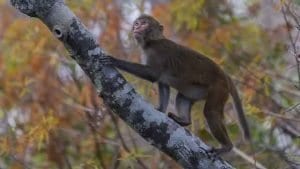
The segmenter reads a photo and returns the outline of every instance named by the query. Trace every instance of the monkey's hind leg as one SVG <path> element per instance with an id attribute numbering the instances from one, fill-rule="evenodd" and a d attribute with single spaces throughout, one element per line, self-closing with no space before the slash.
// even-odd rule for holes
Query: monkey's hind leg
<path id="1" fill-rule="evenodd" d="M 191 124 L 191 119 L 190 115 L 191 109 L 193 102 L 189 99 L 183 95 L 179 93 L 178 93 L 176 97 L 176 107 L 178 115 L 179 116 L 177 116 L 171 112 L 167 115 L 175 121 L 182 126 L 186 126 Z"/>
<path id="2" fill-rule="evenodd" d="M 233 148 L 233 145 L 229 137 L 227 132 L 223 121 L 224 117 L 223 111 L 224 107 L 225 104 L 228 98 L 228 91 L 221 86 L 216 87 L 212 88 L 211 89 L 208 94 L 204 109 L 204 115 L 207 121 L 209 127 L 212 134 L 218 141 L 222 146 L 221 148 L 213 148 L 212 151 L 213 152 L 217 155 L 228 152 Z"/>

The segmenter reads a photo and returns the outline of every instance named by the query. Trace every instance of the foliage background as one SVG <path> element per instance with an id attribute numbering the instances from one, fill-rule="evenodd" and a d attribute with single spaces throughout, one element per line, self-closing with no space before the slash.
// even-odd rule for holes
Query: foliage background
<path id="1" fill-rule="evenodd" d="M 243 142 L 236 122 L 235 113 L 230 103 L 225 107 L 227 127 L 231 137 L 237 147 L 250 156 L 255 156 L 258 161 L 269 169 L 300 168 L 300 88 L 297 69 L 298 46 L 299 26 L 297 21 L 300 1 L 277 0 L 171 0 L 67 0 L 66 2 L 100 42 L 101 46 L 114 56 L 136 62 L 143 62 L 144 59 L 129 33 L 132 21 L 141 13 L 147 13 L 153 15 L 164 25 L 166 37 L 205 54 L 216 62 L 231 75 L 239 89 L 250 125 L 254 144 L 253 149 L 247 144 Z M 40 21 L 24 16 L 10 6 L 8 1 L 0 0 L 0 168 L 18 169 L 23 168 L 75 168 L 122 168 L 147 168 L 151 169 L 180 168 L 173 160 L 152 147 L 109 111 L 95 93 L 93 86 L 63 47 Z M 208 132 L 202 113 L 203 102 L 193 106 L 193 124 L 188 128 L 211 145 L 218 145 Z M 124 73 L 126 77 L 149 102 L 157 105 L 157 91 L 156 86 L 131 75 Z M 254 168 L 248 162 L 232 152 L 223 157 L 239 169 Z M 170 100 L 169 111 L 174 111 L 174 99 Z M 286 13 L 287 20 L 283 20 Z"/>

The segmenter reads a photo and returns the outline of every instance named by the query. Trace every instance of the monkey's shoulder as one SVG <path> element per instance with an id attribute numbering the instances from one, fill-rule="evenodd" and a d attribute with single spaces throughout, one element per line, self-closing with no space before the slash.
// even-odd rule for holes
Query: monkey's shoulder
<path id="1" fill-rule="evenodd" d="M 173 42 L 167 39 L 159 39 L 157 40 L 152 40 L 148 41 L 144 48 L 143 47 L 144 52 L 148 53 L 146 54 L 151 54 L 155 53 L 156 54 L 160 53 L 160 55 L 164 53 L 164 54 L 167 53 L 171 52 L 170 48 L 171 49 L 176 47 Z"/>
<path id="2" fill-rule="evenodd" d="M 158 40 L 149 41 L 148 45 L 143 49 L 147 57 L 150 59 L 160 60 L 161 62 L 164 61 L 168 62 L 169 63 L 171 59 L 173 61 L 171 62 L 181 61 L 179 62 L 184 62 L 184 60 L 179 60 L 190 54 L 186 53 L 184 47 L 170 40 L 166 39 L 160 39 Z"/>

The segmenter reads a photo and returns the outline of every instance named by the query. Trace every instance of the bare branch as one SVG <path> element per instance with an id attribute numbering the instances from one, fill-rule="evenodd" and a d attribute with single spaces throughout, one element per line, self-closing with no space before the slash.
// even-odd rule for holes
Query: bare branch
<path id="1" fill-rule="evenodd" d="M 284 4 L 284 5 L 281 9 L 281 11 L 283 15 L 287 28 L 289 28 L 290 27 L 289 22 L 287 16 L 287 11 L 288 11 L 294 20 L 294 21 L 297 25 L 298 30 L 297 35 L 295 40 L 294 40 L 290 30 L 289 29 L 287 30 L 289 39 L 293 50 L 293 54 L 295 58 L 295 60 L 297 64 L 298 81 L 298 85 L 297 88 L 300 88 L 300 54 L 297 50 L 296 42 L 297 42 L 299 34 L 300 29 L 299 31 L 300 26 L 299 22 L 297 18 L 291 11 L 290 6 L 290 2 L 288 5 L 285 1 Z"/>

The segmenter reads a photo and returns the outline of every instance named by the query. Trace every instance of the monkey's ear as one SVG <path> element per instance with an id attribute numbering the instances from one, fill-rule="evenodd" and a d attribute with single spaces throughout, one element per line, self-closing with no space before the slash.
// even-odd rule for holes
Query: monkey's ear
<path id="1" fill-rule="evenodd" d="M 162 33 L 164 29 L 163 25 L 159 25 L 159 28 Z"/>

